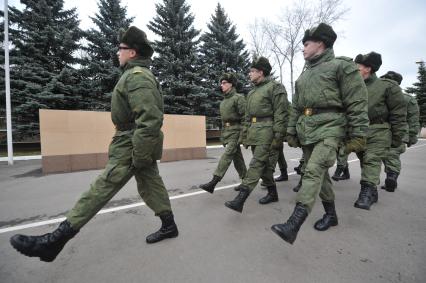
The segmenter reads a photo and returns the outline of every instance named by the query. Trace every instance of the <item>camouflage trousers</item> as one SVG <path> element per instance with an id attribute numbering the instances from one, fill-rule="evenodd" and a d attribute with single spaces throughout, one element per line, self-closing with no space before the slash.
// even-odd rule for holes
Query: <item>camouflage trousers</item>
<path id="1" fill-rule="evenodd" d="M 240 184 L 248 188 L 250 192 L 255 188 L 261 177 L 265 186 L 270 186 L 275 185 L 275 183 L 273 175 L 277 161 L 279 151 L 275 149 L 270 149 L 270 145 L 252 145 L 251 148 L 253 156 L 250 162 L 248 171 L 245 177 Z"/>
<path id="2" fill-rule="evenodd" d="M 302 146 L 303 153 L 305 160 L 304 167 L 304 173 L 302 177 L 302 185 L 297 194 L 296 202 L 304 204 L 308 209 L 309 213 L 312 210 L 318 193 L 322 201 L 329 202 L 334 201 L 335 197 L 332 187 L 332 183 L 328 171 L 329 168 L 333 166 L 336 159 L 337 152 L 340 139 L 336 138 L 327 138 L 316 143 Z"/>
<path id="3" fill-rule="evenodd" d="M 395 148 L 391 147 L 389 150 L 387 155 L 383 161 L 385 168 L 385 172 L 394 172 L 398 174 L 399 175 L 401 171 L 401 164 L 400 155 L 406 151 L 406 146 L 407 145 L 403 144 L 400 146 Z"/>
<path id="4" fill-rule="evenodd" d="M 216 169 L 214 175 L 219 177 L 222 179 L 229 167 L 232 162 L 234 163 L 234 166 L 238 173 L 240 178 L 243 179 L 246 174 L 247 170 L 240 146 L 236 139 L 235 141 L 231 141 L 226 144 L 225 151 L 222 155 L 220 159 Z"/>
<path id="5" fill-rule="evenodd" d="M 171 206 L 168 194 L 160 175 L 156 161 L 150 165 L 140 169 L 137 169 L 132 166 L 132 149 L 133 149 L 131 137 L 133 133 L 129 133 L 124 135 L 114 137 L 109 147 L 109 159 L 103 173 L 97 177 L 95 181 L 91 184 L 90 189 L 83 194 L 72 209 L 67 213 L 66 218 L 74 229 L 79 229 L 85 225 L 133 176 L 136 178 L 138 192 L 148 207 L 152 209 L 157 216 L 171 211 Z"/>
<path id="6" fill-rule="evenodd" d="M 380 177 L 382 160 L 384 160 L 389 152 L 391 141 L 391 132 L 389 128 L 369 128 L 367 137 L 366 150 L 362 152 L 357 153 L 358 159 L 359 157 L 361 168 L 361 183 L 368 183 L 372 185 L 378 185 L 380 182 Z"/>
<path id="7" fill-rule="evenodd" d="M 284 146 L 280 149 L 278 149 L 278 164 L 280 171 L 287 171 L 287 163 L 284 154 Z"/>
<path id="8" fill-rule="evenodd" d="M 348 166 L 348 155 L 345 151 L 345 147 L 343 143 L 339 146 L 337 157 L 337 166 L 346 167 Z"/>

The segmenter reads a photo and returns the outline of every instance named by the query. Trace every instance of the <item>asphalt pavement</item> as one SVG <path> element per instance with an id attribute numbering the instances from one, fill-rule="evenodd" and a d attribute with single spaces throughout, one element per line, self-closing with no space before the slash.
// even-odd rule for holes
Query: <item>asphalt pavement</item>
<path id="1" fill-rule="evenodd" d="M 261 206 L 257 200 L 267 193 L 258 186 L 250 196 L 241 214 L 226 208 L 223 202 L 234 199 L 236 193 L 232 188 L 239 184 L 239 178 L 232 165 L 213 195 L 198 189 L 198 185 L 210 180 L 223 148 L 208 149 L 208 159 L 160 163 L 159 167 L 170 196 L 180 236 L 150 245 L 145 242 L 145 236 L 159 228 L 161 222 L 141 201 L 133 179 L 112 199 L 102 212 L 89 222 L 51 264 L 21 255 L 10 246 L 9 239 L 15 233 L 37 235 L 52 231 L 101 170 L 97 170 L 59 174 L 42 175 L 40 160 L 18 161 L 12 166 L 0 161 L 0 283 L 19 282 L 162 282 L 246 282 L 339 282 L 384 282 L 426 283 L 426 194 L 425 175 L 426 141 L 422 140 L 402 155 L 403 169 L 396 192 L 390 193 L 379 189 L 379 201 L 368 211 L 354 208 L 353 204 L 359 193 L 360 167 L 355 155 L 349 156 L 351 179 L 334 183 L 339 225 L 324 232 L 315 231 L 312 226 L 324 213 L 319 199 L 301 229 L 294 246 L 284 242 L 269 229 L 272 224 L 285 222 L 292 212 L 296 195 L 291 189 L 297 184 L 299 177 L 293 171 L 301 154 L 300 149 L 285 148 L 285 155 L 288 162 L 289 181 L 277 183 L 280 202 Z M 243 149 L 247 165 L 252 153 Z M 335 168 L 330 168 L 331 175 Z"/>

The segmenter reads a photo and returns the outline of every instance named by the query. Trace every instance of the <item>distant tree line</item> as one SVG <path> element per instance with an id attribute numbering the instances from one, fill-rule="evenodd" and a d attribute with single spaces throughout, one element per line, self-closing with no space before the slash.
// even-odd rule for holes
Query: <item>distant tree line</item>
<path id="1" fill-rule="evenodd" d="M 14 140 L 39 140 L 39 109 L 87 110 L 100 111 L 110 111 L 110 95 L 121 73 L 116 53 L 118 45 L 117 31 L 121 28 L 127 29 L 135 19 L 127 16 L 127 8 L 118 0 L 98 0 L 98 11 L 91 19 L 94 25 L 88 30 L 82 30 L 76 9 L 64 9 L 64 0 L 20 0 L 24 7 L 20 10 L 9 5 L 10 74 L 13 135 Z M 246 89 L 249 85 L 246 75 L 249 64 L 250 57 L 245 45 L 222 6 L 218 4 L 204 33 L 194 27 L 194 17 L 186 0 L 164 0 L 156 6 L 156 15 L 149 23 L 148 28 L 160 38 L 153 43 L 156 52 L 154 56 L 152 70 L 158 78 L 163 89 L 166 113 L 173 114 L 207 115 L 209 128 L 219 126 L 219 115 L 218 111 L 221 95 L 218 88 L 220 75 L 224 72 L 239 72 L 242 89 Z M 0 117 L 5 117 L 5 99 L 4 64 L 0 63 Z M 0 37 L 4 39 L 4 12 L 0 10 L 1 22 Z M 0 61 L 4 62 L 4 47 L 2 42 L 0 53 Z"/>

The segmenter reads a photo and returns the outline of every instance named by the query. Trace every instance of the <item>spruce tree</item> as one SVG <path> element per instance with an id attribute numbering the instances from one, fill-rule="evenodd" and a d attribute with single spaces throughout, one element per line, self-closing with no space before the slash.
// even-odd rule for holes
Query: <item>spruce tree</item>
<path id="1" fill-rule="evenodd" d="M 215 12 L 211 17 L 210 23 L 208 23 L 208 30 L 201 37 L 202 44 L 200 49 L 201 57 L 201 64 L 203 72 L 204 81 L 203 85 L 208 94 L 207 103 L 206 114 L 209 118 L 210 123 L 216 126 L 220 125 L 219 104 L 223 97 L 218 87 L 221 75 L 225 72 L 231 72 L 237 75 L 239 82 L 239 86 L 237 86 L 237 91 L 242 92 L 246 92 L 250 84 L 247 78 L 247 74 L 249 67 L 249 54 L 246 50 L 243 41 L 236 32 L 236 26 L 231 22 L 222 6 L 218 3 L 216 7 Z"/>
<path id="2" fill-rule="evenodd" d="M 38 140 L 39 126 L 39 121 L 38 117 L 39 109 L 75 109 L 79 107 L 77 103 L 80 99 L 78 89 L 75 84 L 79 78 L 72 67 L 80 61 L 74 56 L 79 47 L 78 42 L 82 36 L 82 32 L 79 28 L 79 21 L 76 13 L 76 9 L 64 10 L 63 5 L 63 0 L 20 0 L 25 7 L 22 11 L 10 6 L 10 23 L 10 40 L 13 47 L 10 53 L 11 97 L 12 103 L 12 115 L 15 140 L 33 138 Z M 67 88 L 65 84 L 71 84 Z"/>
<path id="3" fill-rule="evenodd" d="M 83 48 L 86 53 L 83 59 L 83 66 L 82 71 L 84 79 L 82 83 L 87 91 L 84 93 L 87 109 L 93 109 L 106 111 L 110 109 L 110 99 L 112 91 L 121 74 L 117 55 L 118 37 L 118 33 L 119 29 L 127 29 L 133 21 L 133 17 L 127 18 L 127 8 L 122 6 L 121 0 L 98 0 L 98 12 L 91 19 L 97 28 L 92 28 L 85 32 L 85 37 L 87 40 L 87 46 Z"/>
<path id="4" fill-rule="evenodd" d="M 153 62 L 153 72 L 158 78 L 163 89 L 165 110 L 166 113 L 175 114 L 199 114 L 204 115 L 204 100 L 206 96 L 201 86 L 201 77 L 198 71 L 197 65 L 198 59 L 197 52 L 197 48 L 199 41 L 197 38 L 200 32 L 193 27 L 194 17 L 190 12 L 190 7 L 185 0 L 163 0 L 162 4 L 156 4 L 156 12 L 157 14 L 153 20 L 149 22 L 148 28 L 162 39 L 154 42 L 155 50 L 158 55 Z"/>
<path id="5" fill-rule="evenodd" d="M 412 87 L 407 88 L 406 91 L 408 93 L 415 94 L 419 106 L 420 114 L 420 124 L 423 128 L 424 127 L 426 126 L 426 70 L 425 63 L 426 62 L 423 61 L 419 62 L 418 74 L 417 79 L 418 77 L 418 82 L 415 82 Z"/>

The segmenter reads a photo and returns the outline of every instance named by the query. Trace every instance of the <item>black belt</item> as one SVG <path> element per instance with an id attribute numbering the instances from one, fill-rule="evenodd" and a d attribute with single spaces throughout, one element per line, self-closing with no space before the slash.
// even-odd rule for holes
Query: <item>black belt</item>
<path id="1" fill-rule="evenodd" d="M 303 115 L 308 116 L 310 116 L 323 113 L 342 113 L 344 112 L 343 109 L 337 107 L 319 108 L 313 108 L 305 107 L 303 111 Z"/>
<path id="2" fill-rule="evenodd" d="M 228 127 L 236 125 L 240 125 L 240 122 L 238 121 L 239 122 L 235 121 L 223 121 L 223 123 L 224 127 Z"/>
<path id="3" fill-rule="evenodd" d="M 273 121 L 273 117 L 269 117 L 271 116 L 267 117 L 251 117 L 251 122 L 254 123 L 268 121 Z"/>
<path id="4" fill-rule="evenodd" d="M 135 123 L 120 123 L 122 124 L 117 124 L 115 125 L 115 129 L 118 131 L 124 131 L 131 130 L 135 128 Z"/>
<path id="5" fill-rule="evenodd" d="M 385 119 L 379 118 L 373 118 L 375 119 L 371 119 L 369 124 L 371 125 L 374 124 L 383 124 L 388 121 L 383 120 Z"/>

